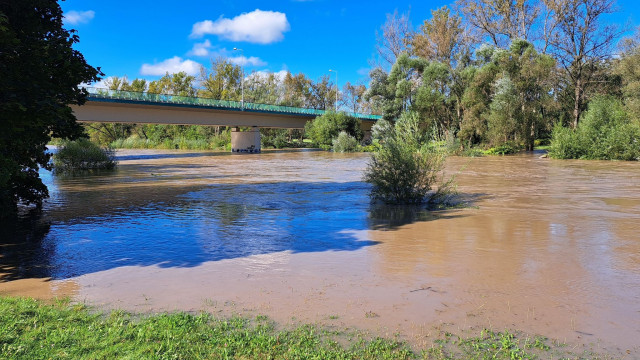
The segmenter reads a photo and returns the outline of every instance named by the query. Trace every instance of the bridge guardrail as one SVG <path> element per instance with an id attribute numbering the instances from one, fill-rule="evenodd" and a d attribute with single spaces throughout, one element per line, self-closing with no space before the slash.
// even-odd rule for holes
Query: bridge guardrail
<path id="1" fill-rule="evenodd" d="M 212 99 L 208 98 L 161 94 L 115 90 L 93 87 L 84 87 L 88 91 L 90 97 L 121 100 L 162 103 L 167 103 L 211 107 L 225 109 L 231 109 L 241 111 L 246 110 L 264 112 L 269 112 L 293 114 L 306 115 L 314 115 L 318 116 L 324 114 L 325 110 L 263 104 L 236 101 Z M 367 120 L 378 120 L 382 116 L 357 113 L 347 113 L 348 115 Z"/>

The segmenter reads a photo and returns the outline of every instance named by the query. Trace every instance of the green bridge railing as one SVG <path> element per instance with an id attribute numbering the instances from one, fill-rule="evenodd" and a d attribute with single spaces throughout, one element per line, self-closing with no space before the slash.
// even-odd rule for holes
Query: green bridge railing
<path id="1" fill-rule="evenodd" d="M 89 93 L 89 100 L 94 99 L 102 99 L 131 101 L 170 104 L 209 107 L 227 110 L 288 114 L 297 115 L 318 116 L 324 114 L 325 110 L 263 104 L 236 101 L 220 100 L 208 98 L 180 96 L 174 95 L 156 94 L 144 92 L 137 92 L 117 90 L 111 90 L 102 88 L 90 87 L 85 87 Z M 358 113 L 347 113 L 348 115 L 353 116 L 362 120 L 377 120 L 382 118 L 378 115 L 374 115 Z"/>

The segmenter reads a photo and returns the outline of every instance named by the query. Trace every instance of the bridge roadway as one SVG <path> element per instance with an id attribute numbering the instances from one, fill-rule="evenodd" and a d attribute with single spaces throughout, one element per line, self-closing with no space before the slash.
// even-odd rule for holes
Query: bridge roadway
<path id="1" fill-rule="evenodd" d="M 277 128 L 302 129 L 306 123 L 325 113 L 323 110 L 219 100 L 203 98 L 119 91 L 94 88 L 87 88 L 89 95 L 85 104 L 81 106 L 71 106 L 78 122 L 157 124 L 223 126 L 235 127 L 232 131 L 232 152 L 260 152 L 260 136 L 258 128 Z M 351 115 L 361 119 L 362 129 L 366 132 L 370 131 L 371 127 L 381 116 L 353 113 Z M 251 127 L 252 131 L 239 131 L 237 127 Z"/>

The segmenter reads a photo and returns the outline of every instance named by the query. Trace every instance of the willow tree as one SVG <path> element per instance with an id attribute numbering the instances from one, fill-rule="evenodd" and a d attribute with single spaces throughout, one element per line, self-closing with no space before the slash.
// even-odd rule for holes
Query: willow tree
<path id="1" fill-rule="evenodd" d="M 0 122 L 2 126 L 0 133 L 0 217 L 5 217 L 15 213 L 19 203 L 40 205 L 48 195 L 48 190 L 39 177 L 38 168 L 50 168 L 50 156 L 46 147 L 52 136 L 73 139 L 82 136 L 82 127 L 78 124 L 69 104 L 82 105 L 86 100 L 87 92 L 79 84 L 97 81 L 101 71 L 87 64 L 81 53 L 72 47 L 80 40 L 73 30 L 63 29 L 63 12 L 55 0 L 22 0 L 17 1 L 0 1 L 0 79 Z"/>

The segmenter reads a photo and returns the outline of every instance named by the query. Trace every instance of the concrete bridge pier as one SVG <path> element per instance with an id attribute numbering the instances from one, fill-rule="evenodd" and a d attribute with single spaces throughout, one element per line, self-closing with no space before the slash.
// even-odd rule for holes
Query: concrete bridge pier
<path id="1" fill-rule="evenodd" d="M 259 128 L 253 125 L 249 131 L 240 131 L 239 127 L 234 127 L 231 132 L 231 144 L 232 152 L 245 153 L 261 153 L 261 140 Z"/>

